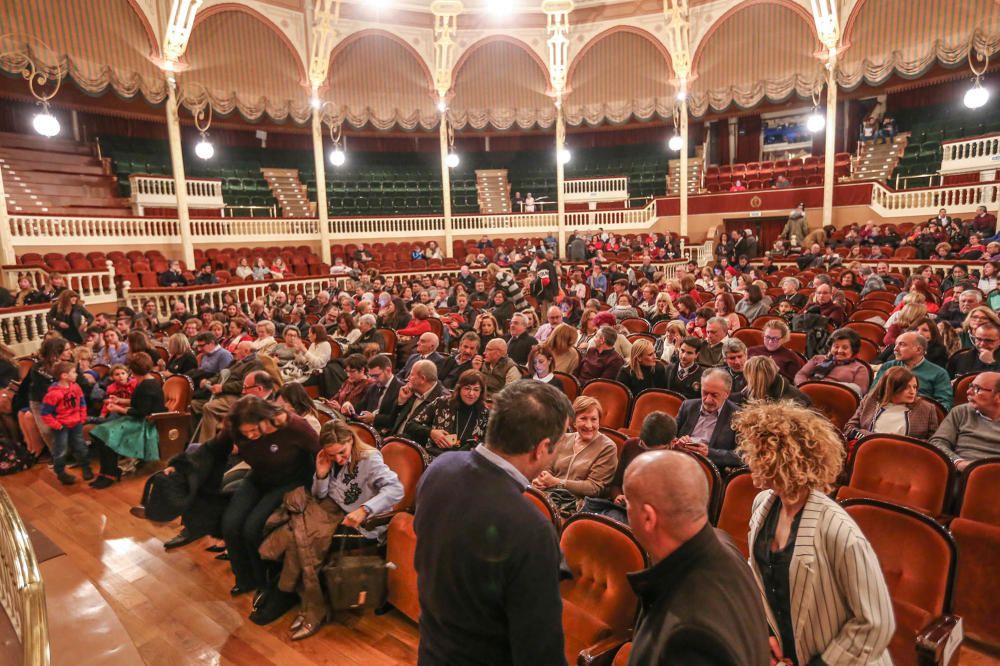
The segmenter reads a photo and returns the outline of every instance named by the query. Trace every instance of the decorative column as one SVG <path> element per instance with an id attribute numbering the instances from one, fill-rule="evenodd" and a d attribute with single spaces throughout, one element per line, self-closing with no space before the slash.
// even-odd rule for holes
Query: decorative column
<path id="1" fill-rule="evenodd" d="M 315 2 L 306 2 L 306 10 L 311 22 L 309 37 L 310 56 L 309 77 L 312 90 L 312 136 L 317 188 L 317 218 L 321 248 L 321 259 L 323 263 L 331 264 L 330 229 L 326 188 L 322 119 L 323 104 L 319 95 L 320 89 L 324 84 L 328 73 L 330 53 L 337 36 L 335 26 L 339 18 L 340 0 L 315 0 Z"/>
<path id="2" fill-rule="evenodd" d="M 3 170 L 0 166 L 0 260 L 5 265 L 13 265 L 15 262 L 15 255 L 10 227 L 10 221 L 8 208 L 3 181 Z M 5 285 L 11 288 L 17 285 Z"/>
<path id="3" fill-rule="evenodd" d="M 321 108 L 314 108 L 312 116 L 312 137 L 317 189 L 317 217 L 321 247 L 321 262 L 331 264 L 330 226 L 328 214 L 328 208 L 326 186 L 324 153 Z"/>
<path id="4" fill-rule="evenodd" d="M 565 122 L 562 105 L 567 80 L 569 61 L 568 57 L 569 39 L 569 16 L 574 7 L 574 0 L 543 0 L 541 7 L 547 18 L 547 30 L 548 64 L 550 83 L 555 102 L 556 118 L 556 147 L 557 211 L 558 243 L 557 256 L 561 257 L 565 256 L 566 248 L 565 198 L 564 188 L 565 184 L 563 157 L 565 149 Z"/>
<path id="5" fill-rule="evenodd" d="M 197 12 L 204 0 L 172 0 L 170 13 L 166 26 L 163 41 L 163 58 L 162 67 L 166 73 L 168 95 L 166 103 L 166 110 L 168 137 L 177 202 L 177 211 L 184 261 L 189 270 L 195 271 L 193 247 L 186 186 L 176 94 L 176 80 L 175 71 L 177 63 L 186 50 Z"/>
<path id="6" fill-rule="evenodd" d="M 181 137 L 176 96 L 176 80 L 172 75 L 167 78 L 168 95 L 165 107 L 166 111 L 169 147 L 177 202 L 177 212 L 183 256 L 183 260 L 189 270 L 196 271 L 194 255 L 183 159 Z"/>
<path id="7" fill-rule="evenodd" d="M 687 85 L 691 70 L 689 0 L 663 0 L 663 10 L 666 23 L 665 33 L 673 67 L 678 78 L 677 109 L 679 116 L 679 133 L 682 144 L 680 150 L 680 176 L 679 180 L 680 212 L 679 235 L 688 236 L 688 126 Z"/>
<path id="8" fill-rule="evenodd" d="M 837 61 L 840 32 L 839 18 L 837 10 L 838 0 L 811 0 L 812 11 L 819 38 L 825 48 L 823 55 L 825 59 L 827 98 L 825 132 L 824 181 L 822 226 L 832 225 L 833 200 L 835 181 L 836 116 L 837 94 Z"/>
<path id="9" fill-rule="evenodd" d="M 453 137 L 449 127 L 447 98 L 451 85 L 457 17 L 464 10 L 461 0 L 436 0 L 430 4 L 434 16 L 435 88 L 438 95 L 437 107 L 440 115 L 439 124 L 439 140 L 444 228 L 444 248 L 445 256 L 451 258 L 453 254 L 452 208 L 450 179 L 449 150 Z"/>

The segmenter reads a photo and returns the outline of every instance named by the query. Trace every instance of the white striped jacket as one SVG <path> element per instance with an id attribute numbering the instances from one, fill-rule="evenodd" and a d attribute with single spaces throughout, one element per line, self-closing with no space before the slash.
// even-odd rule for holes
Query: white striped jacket
<path id="1" fill-rule="evenodd" d="M 820 492 L 813 490 L 802 510 L 789 571 L 791 611 L 798 663 L 804 665 L 817 654 L 829 666 L 856 666 L 862 664 L 891 666 L 892 662 L 887 649 L 894 632 L 895 622 L 891 599 L 877 558 L 870 544 L 858 526 L 842 507 Z M 754 501 L 749 530 L 750 564 L 763 596 L 763 583 L 753 552 L 755 539 L 776 499 L 772 490 L 759 493 Z M 780 638 L 775 618 L 765 599 L 765 611 L 773 633 Z"/>

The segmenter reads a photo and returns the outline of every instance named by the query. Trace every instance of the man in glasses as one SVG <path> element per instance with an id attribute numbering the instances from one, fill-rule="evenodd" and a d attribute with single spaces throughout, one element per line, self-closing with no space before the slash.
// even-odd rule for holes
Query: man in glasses
<path id="1" fill-rule="evenodd" d="M 1000 456 L 1000 372 L 985 372 L 976 376 L 967 389 L 968 403 L 955 407 L 942 422 L 935 433 L 929 442 L 941 449 L 955 464 L 960 472 L 971 462 L 988 457 Z"/>
<path id="2" fill-rule="evenodd" d="M 973 330 L 972 340 L 975 349 L 964 349 L 954 354 L 948 361 L 947 368 L 949 375 L 953 378 L 972 372 L 1000 372 L 1000 327 L 988 320 Z"/>

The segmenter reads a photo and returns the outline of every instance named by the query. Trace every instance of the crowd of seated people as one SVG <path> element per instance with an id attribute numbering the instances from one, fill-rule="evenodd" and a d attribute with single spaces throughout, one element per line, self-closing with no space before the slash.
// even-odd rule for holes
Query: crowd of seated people
<path id="1" fill-rule="evenodd" d="M 616 240 L 603 232 L 569 239 L 583 254 L 580 262 L 559 262 L 542 243 L 513 266 L 465 264 L 446 277 L 401 278 L 370 267 L 315 293 L 289 293 L 274 283 L 262 297 L 246 303 L 227 292 L 219 308 L 204 300 L 193 313 L 178 298 L 165 318 L 150 299 L 137 312 L 123 306 L 113 315 L 92 316 L 69 289 L 57 294 L 45 342 L 20 389 L 64 484 L 75 481 L 69 461 L 88 466 L 74 439 L 57 434 L 60 421 L 45 407 L 52 385 L 80 384 L 85 415 L 66 419 L 74 427 L 100 403 L 90 439 L 101 467 L 92 487 L 108 488 L 142 461 L 158 459 L 156 432 L 144 418 L 165 408 L 160 381 L 178 375 L 190 379 L 196 446 L 169 462 L 167 470 L 205 466 L 204 486 L 197 490 L 202 509 L 184 515 L 184 530 L 165 546 L 177 548 L 209 534 L 224 540 L 234 578 L 233 595 L 255 592 L 252 620 L 265 624 L 302 602 L 291 635 L 301 639 L 316 632 L 324 619 L 311 582 L 288 585 L 277 544 L 265 549 L 265 524 L 275 511 L 288 511 L 288 494 L 299 492 L 298 502 L 332 498 L 329 536 L 354 528 L 370 546 L 385 545 L 385 527 L 366 527 L 366 519 L 391 508 L 402 495 L 398 477 L 346 423 L 360 424 L 376 438 L 400 437 L 414 442 L 429 465 L 450 451 L 473 451 L 485 441 L 491 402 L 508 386 L 523 381 L 547 383 L 573 398 L 574 418 L 551 463 L 531 481 L 566 517 L 585 507 L 614 516 L 626 459 L 605 428 L 613 410 L 587 386 L 618 386 L 630 403 L 645 392 L 668 391 L 679 399 L 668 423 L 661 411 L 648 428 L 631 425 L 653 444 L 704 456 L 726 475 L 746 464 L 731 426 L 747 406 L 776 403 L 813 407 L 815 419 L 826 419 L 805 386 L 815 382 L 836 383 L 856 395 L 857 413 L 837 426 L 848 443 L 877 432 L 930 440 L 961 469 L 975 460 L 1000 454 L 1000 319 L 988 299 L 995 294 L 996 258 L 957 263 L 946 275 L 935 269 L 896 272 L 886 259 L 873 267 L 857 258 L 780 271 L 771 259 L 757 260 L 753 234 L 737 234 L 719 244 L 723 254 L 706 266 L 680 265 L 669 278 L 654 267 L 665 237 L 653 235 L 639 243 L 637 261 L 605 261 L 600 246 Z M 868 307 L 880 318 L 877 335 L 852 316 Z M 977 373 L 965 395 L 955 395 L 952 381 Z M 120 398 L 114 382 L 131 385 L 130 394 Z M 838 257 L 848 247 L 826 238 Z M 235 489 L 222 495 L 220 485 L 227 477 Z M 107 375 L 93 372 L 94 364 L 111 366 Z"/>

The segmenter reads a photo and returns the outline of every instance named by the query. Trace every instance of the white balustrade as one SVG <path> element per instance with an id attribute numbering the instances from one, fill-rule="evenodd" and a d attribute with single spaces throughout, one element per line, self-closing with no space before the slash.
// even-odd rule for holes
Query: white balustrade
<path id="1" fill-rule="evenodd" d="M 193 243 L 232 243 L 237 246 L 248 244 L 256 245 L 261 242 L 284 243 L 295 241 L 304 242 L 317 240 L 319 236 L 318 220 L 293 218 L 225 218 L 221 219 L 197 219 L 191 221 Z"/>
<path id="2" fill-rule="evenodd" d="M 242 281 L 222 284 L 202 285 L 174 288 L 132 288 L 129 281 L 123 282 L 122 299 L 126 305 L 139 312 L 146 301 L 153 300 L 157 306 L 157 310 L 159 318 L 169 318 L 174 301 L 182 300 L 190 313 L 198 312 L 199 303 L 206 301 L 219 310 L 223 307 L 223 296 L 228 293 L 232 293 L 240 303 L 251 303 L 255 298 L 265 298 L 271 284 L 277 284 L 284 292 L 303 293 L 308 298 L 313 298 L 317 292 L 329 287 L 332 279 L 335 283 L 342 283 L 344 279 L 327 276 L 311 276 L 272 281 Z"/>
<path id="3" fill-rule="evenodd" d="M 144 215 L 144 209 L 148 207 L 163 208 L 177 208 L 175 181 L 172 176 L 164 176 L 140 174 L 131 174 L 129 178 L 131 190 L 131 201 L 134 214 L 140 216 Z M 185 180 L 187 192 L 189 208 L 202 209 L 216 209 L 222 212 L 225 205 L 223 200 L 221 179 L 203 179 L 189 178 Z"/>
<path id="4" fill-rule="evenodd" d="M 62 274 L 66 279 L 68 288 L 79 294 L 85 305 L 97 305 L 117 302 L 117 294 L 114 281 L 115 271 L 111 261 L 106 261 L 106 268 L 102 270 L 80 271 L 70 271 Z M 44 266 L 7 265 L 1 267 L 4 285 L 14 293 L 18 290 L 17 282 L 23 277 L 29 278 L 33 286 L 39 289 L 50 281 L 50 273 Z"/>
<path id="5" fill-rule="evenodd" d="M 942 142 L 943 157 L 940 171 L 943 174 L 966 173 L 980 171 L 988 171 L 995 172 L 1000 166 L 1000 134 L 994 134 L 966 139 L 961 139 Z"/>
<path id="6" fill-rule="evenodd" d="M 994 183 L 985 183 L 894 191 L 875 182 L 872 191 L 872 209 L 884 217 L 898 217 L 918 215 L 934 215 L 942 208 L 948 209 L 949 214 L 974 212 L 978 206 L 983 205 L 990 209 L 997 207 L 999 186 Z"/>
<path id="7" fill-rule="evenodd" d="M 177 219 L 159 218 L 72 217 L 60 216 L 32 216 L 10 215 L 11 238 L 15 246 L 67 246 L 104 245 L 110 248 L 126 245 L 174 244 L 179 242 L 179 228 Z"/>
<path id="8" fill-rule="evenodd" d="M 0 337 L 8 348 L 17 356 L 29 355 L 37 351 L 40 346 L 48 327 L 46 316 L 51 307 L 51 303 L 11 308 L 0 309 Z"/>
<path id="9" fill-rule="evenodd" d="M 595 209 L 598 202 L 625 202 L 629 199 L 628 186 L 628 177 L 622 176 L 612 177 L 582 178 L 565 179 L 563 190 L 565 203 L 588 203 L 591 209 Z"/>

